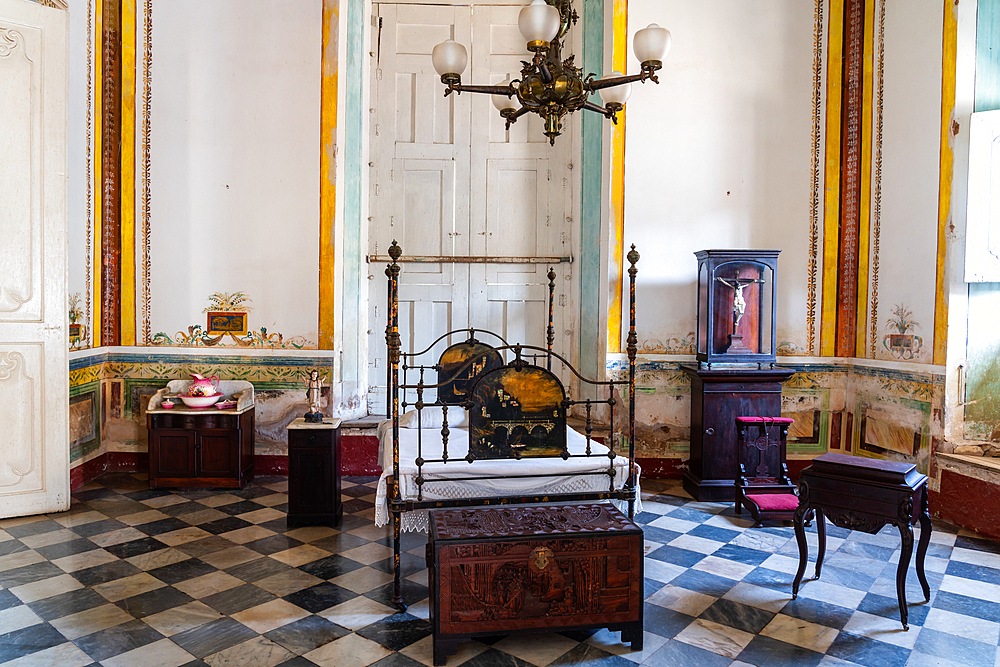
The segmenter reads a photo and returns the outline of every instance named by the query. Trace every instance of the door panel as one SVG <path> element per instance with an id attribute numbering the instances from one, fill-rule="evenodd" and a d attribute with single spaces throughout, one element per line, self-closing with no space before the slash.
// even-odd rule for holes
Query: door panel
<path id="1" fill-rule="evenodd" d="M 198 436 L 197 458 L 196 462 L 197 476 L 202 477 L 233 477 L 237 475 L 237 454 L 238 450 L 236 433 L 230 430 L 223 430 L 217 431 L 201 430 Z"/>
<path id="2" fill-rule="evenodd" d="M 4 249 L 0 253 L 0 518 L 62 510 L 69 508 L 67 310 L 66 303 L 66 168 L 67 12 L 17 0 L 0 0 L 0 243 Z"/>
<path id="3" fill-rule="evenodd" d="M 194 459 L 195 431 L 191 430 L 171 430 L 157 429 L 153 436 L 151 447 L 152 455 L 156 458 L 150 466 L 156 477 L 173 478 L 185 478 L 194 476 L 195 463 Z"/>

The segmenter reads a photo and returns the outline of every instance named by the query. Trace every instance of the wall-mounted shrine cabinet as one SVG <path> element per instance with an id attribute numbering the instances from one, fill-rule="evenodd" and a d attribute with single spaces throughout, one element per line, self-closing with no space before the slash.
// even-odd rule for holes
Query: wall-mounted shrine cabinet
<path id="1" fill-rule="evenodd" d="M 757 363 L 774 363 L 776 359 L 775 290 L 777 257 L 781 250 L 737 250 L 716 249 L 695 252 L 698 262 L 697 319 L 697 360 L 708 364 Z"/>

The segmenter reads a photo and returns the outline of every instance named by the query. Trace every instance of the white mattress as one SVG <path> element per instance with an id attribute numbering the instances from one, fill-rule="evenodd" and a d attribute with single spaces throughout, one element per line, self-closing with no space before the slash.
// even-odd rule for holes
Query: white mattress
<path id="1" fill-rule="evenodd" d="M 519 461 L 503 459 L 477 461 L 471 464 L 463 460 L 468 452 L 469 433 L 467 428 L 450 428 L 448 449 L 449 463 L 425 464 L 421 470 L 424 478 L 423 499 L 428 500 L 576 492 L 585 491 L 608 491 L 609 476 L 577 474 L 573 476 L 512 478 L 508 475 L 606 471 L 608 467 L 607 448 L 596 441 L 591 441 L 591 458 L 527 458 Z M 404 500 L 416 500 L 418 488 L 416 482 L 417 470 L 418 433 L 422 432 L 422 456 L 426 459 L 441 459 L 443 450 L 440 428 L 415 429 L 399 428 L 401 494 Z M 393 473 L 391 420 L 385 420 L 379 424 L 379 458 L 384 472 L 379 480 L 375 505 L 375 522 L 378 527 L 386 525 L 390 518 L 386 493 L 386 478 Z M 403 513 L 402 529 L 409 531 L 427 531 L 427 510 Z M 587 442 L 585 436 L 567 427 L 567 443 L 570 454 L 585 454 Z M 615 460 L 615 488 L 621 488 L 627 479 L 628 457 L 618 455 Z M 627 512 L 627 501 L 613 501 L 623 512 Z M 640 495 L 637 488 L 635 512 L 641 512 Z M 451 480 L 451 478 L 477 475 L 475 480 Z M 638 467 L 635 484 L 638 488 Z"/>

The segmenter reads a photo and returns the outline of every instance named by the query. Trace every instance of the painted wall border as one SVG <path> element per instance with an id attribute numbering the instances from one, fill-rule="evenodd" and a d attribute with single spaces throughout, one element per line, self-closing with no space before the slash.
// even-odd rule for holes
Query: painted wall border
<path id="1" fill-rule="evenodd" d="M 611 201 L 611 214 L 609 222 L 609 255 L 607 331 L 607 353 L 621 353 L 624 265 L 625 245 L 624 240 L 626 108 L 618 112 L 618 124 L 611 127 L 610 185 Z M 627 75 L 628 0 L 614 0 L 612 18 L 612 69 Z"/>
<path id="2" fill-rule="evenodd" d="M 944 0 L 942 64 L 942 93 L 939 203 L 937 236 L 936 289 L 934 320 L 934 340 L 933 363 L 944 364 L 946 360 L 947 343 L 948 303 L 945 283 L 946 277 L 947 233 L 952 221 L 951 207 L 954 172 L 954 138 L 958 131 L 958 126 L 954 119 L 956 99 L 957 57 L 957 10 L 958 0 Z"/>
<path id="3" fill-rule="evenodd" d="M 141 315 L 142 319 L 141 338 L 142 344 L 149 345 L 152 339 L 151 324 L 151 249 L 150 241 L 151 235 L 151 109 L 152 87 L 151 71 L 152 61 L 152 0 L 143 0 L 143 73 L 142 118 L 141 201 L 141 240 L 142 248 L 141 271 Z"/>
<path id="4" fill-rule="evenodd" d="M 828 58 L 827 73 L 825 190 L 823 244 L 822 295 L 822 309 L 820 343 L 822 356 L 835 356 L 836 340 L 838 257 L 840 209 L 840 185 L 843 64 L 844 0 L 830 0 L 830 21 L 828 33 Z"/>
<path id="5" fill-rule="evenodd" d="M 819 227 L 819 216 L 821 177 L 822 109 L 823 46 L 824 28 L 824 0 L 815 0 L 813 80 L 811 162 L 810 222 L 807 302 L 807 350 L 810 355 L 816 354 L 816 319 L 818 256 L 820 232 Z"/>
<path id="6" fill-rule="evenodd" d="M 882 146 L 884 110 L 885 17 L 887 0 L 880 0 L 878 18 L 877 66 L 875 74 L 875 110 L 874 147 L 875 155 L 872 176 L 872 186 L 871 231 L 872 243 L 871 247 L 869 336 L 870 356 L 873 360 L 876 356 L 878 332 L 878 298 L 880 251 Z M 857 356 L 866 356 L 862 340 L 862 352 Z"/>

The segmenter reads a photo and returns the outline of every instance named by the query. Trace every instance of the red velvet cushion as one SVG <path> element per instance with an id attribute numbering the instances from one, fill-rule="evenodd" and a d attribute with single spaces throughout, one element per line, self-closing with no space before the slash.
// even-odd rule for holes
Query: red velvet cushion
<path id="1" fill-rule="evenodd" d="M 793 511 L 798 507 L 799 501 L 798 497 L 792 494 L 747 494 L 746 498 L 756 503 L 761 510 L 772 511 Z"/>

